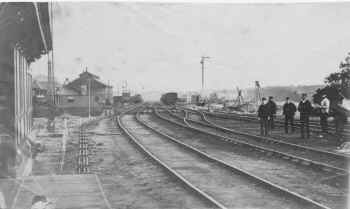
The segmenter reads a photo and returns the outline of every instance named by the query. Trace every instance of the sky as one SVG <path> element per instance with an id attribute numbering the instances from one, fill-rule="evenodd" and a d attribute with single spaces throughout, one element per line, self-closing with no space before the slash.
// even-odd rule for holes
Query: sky
<path id="1" fill-rule="evenodd" d="M 200 56 L 210 56 L 205 62 L 205 89 L 234 89 L 237 85 L 241 88 L 253 87 L 255 80 L 259 80 L 262 86 L 303 85 L 322 84 L 325 77 L 330 73 L 338 70 L 339 64 L 350 50 L 350 32 L 349 28 L 350 12 L 350 3 L 274 4 L 253 4 L 157 3 L 129 3 L 106 2 L 102 3 L 84 2 L 77 3 L 69 2 L 54 2 L 54 29 L 53 38 L 55 73 L 57 80 L 61 82 L 66 78 L 73 80 L 86 66 L 90 72 L 100 76 L 102 81 L 108 82 L 116 88 L 121 86 L 126 79 L 129 87 L 136 91 L 195 91 L 201 89 L 201 71 Z M 32 64 L 31 68 L 34 75 L 47 73 L 46 56 Z"/>

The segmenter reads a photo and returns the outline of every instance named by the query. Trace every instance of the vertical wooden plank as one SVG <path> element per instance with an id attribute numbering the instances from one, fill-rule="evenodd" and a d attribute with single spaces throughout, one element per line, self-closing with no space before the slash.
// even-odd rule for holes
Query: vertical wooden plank
<path id="1" fill-rule="evenodd" d="M 15 132 L 15 139 L 17 144 L 18 139 L 17 124 L 17 112 L 18 114 L 17 105 L 18 101 L 17 94 L 18 89 L 17 88 L 17 70 L 17 63 L 18 65 L 17 58 L 17 51 L 15 47 L 13 49 L 13 55 L 14 59 L 13 62 L 14 80 L 14 110 L 14 124 L 13 124 Z"/>
<path id="2" fill-rule="evenodd" d="M 19 74 L 18 80 L 19 86 L 19 92 L 18 90 L 19 96 L 19 105 L 18 103 L 19 111 L 19 116 L 18 120 L 19 126 L 18 125 L 19 133 L 19 144 L 22 137 L 22 104 L 22 82 L 21 84 L 22 76 L 22 61 L 20 52 L 18 52 L 19 64 L 18 70 Z"/>

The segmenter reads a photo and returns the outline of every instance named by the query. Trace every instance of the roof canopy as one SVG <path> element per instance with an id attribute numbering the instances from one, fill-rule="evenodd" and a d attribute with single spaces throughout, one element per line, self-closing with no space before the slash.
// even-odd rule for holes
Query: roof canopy
<path id="1" fill-rule="evenodd" d="M 52 49 L 52 43 L 50 25 L 49 4 L 45 2 L 36 3 L 26 2 L 10 2 L 8 3 L 0 3 L 0 50 L 8 50 L 17 45 L 26 58 L 29 63 L 39 58 L 43 54 L 45 54 Z M 43 33 L 42 35 L 40 29 L 41 28 Z M 47 52 L 45 46 L 46 44 Z M 40 21 L 40 27 L 39 26 Z"/>

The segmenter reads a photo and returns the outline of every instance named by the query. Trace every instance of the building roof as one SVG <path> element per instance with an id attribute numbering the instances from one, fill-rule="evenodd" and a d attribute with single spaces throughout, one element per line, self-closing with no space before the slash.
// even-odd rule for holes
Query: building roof
<path id="1" fill-rule="evenodd" d="M 86 70 L 81 73 L 79 75 L 80 78 L 90 78 L 99 79 L 99 76 L 96 75 L 91 73 Z"/>
<path id="2" fill-rule="evenodd" d="M 52 45 L 50 25 L 49 4 L 46 2 L 35 3 L 31 2 L 8 2 L 4 3 L 0 3 L 0 50 L 7 50 L 17 45 L 26 58 L 29 63 L 39 58 L 43 54 L 45 54 L 52 49 Z"/>
<path id="3" fill-rule="evenodd" d="M 57 92 L 58 95 L 79 95 L 79 93 L 77 91 L 70 89 L 65 86 L 64 86 L 60 88 L 59 88 Z"/>
<path id="4" fill-rule="evenodd" d="M 80 77 L 72 81 L 65 86 L 67 88 L 72 89 L 77 92 L 81 93 L 81 86 L 85 85 L 89 85 L 90 82 L 91 88 L 92 89 L 98 89 L 110 87 L 98 80 L 99 78 L 98 76 L 91 73 L 87 71 L 85 71 L 78 75 Z"/>
<path id="5" fill-rule="evenodd" d="M 33 80 L 32 87 L 34 89 L 38 89 L 47 90 L 49 89 L 49 85 L 48 81 L 43 81 Z M 56 82 L 55 83 L 55 87 L 60 87 L 61 85 L 60 83 Z"/>

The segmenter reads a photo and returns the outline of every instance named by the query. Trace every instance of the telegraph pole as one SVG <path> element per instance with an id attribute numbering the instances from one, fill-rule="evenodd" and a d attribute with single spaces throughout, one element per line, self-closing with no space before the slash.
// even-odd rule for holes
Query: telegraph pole
<path id="1" fill-rule="evenodd" d="M 88 81 L 88 117 L 90 120 L 91 116 L 91 78 L 89 78 Z M 87 72 L 87 68 L 86 66 L 86 70 Z"/>
<path id="2" fill-rule="evenodd" d="M 202 93 L 204 89 L 204 63 L 205 59 L 209 59 L 211 57 L 206 56 L 202 56 L 201 59 L 200 64 L 201 62 L 202 70 Z"/>

